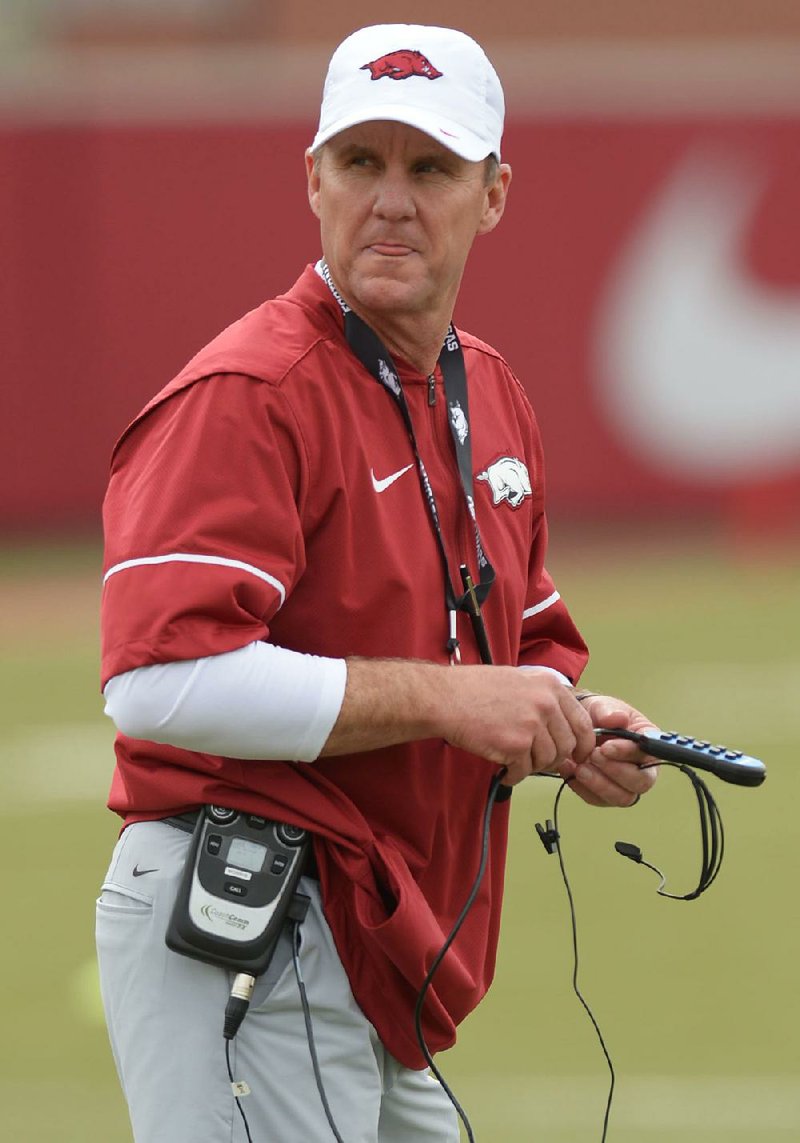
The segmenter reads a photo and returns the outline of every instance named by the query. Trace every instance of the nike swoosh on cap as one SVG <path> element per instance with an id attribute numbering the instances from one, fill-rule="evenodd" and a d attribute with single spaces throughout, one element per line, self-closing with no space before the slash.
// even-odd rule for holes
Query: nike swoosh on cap
<path id="1" fill-rule="evenodd" d="M 371 476 L 374 489 L 377 493 L 381 493 L 389 487 L 404 474 L 413 467 L 413 462 L 401 469 L 384 478 L 380 479 L 375 476 L 374 469 L 371 469 Z"/>

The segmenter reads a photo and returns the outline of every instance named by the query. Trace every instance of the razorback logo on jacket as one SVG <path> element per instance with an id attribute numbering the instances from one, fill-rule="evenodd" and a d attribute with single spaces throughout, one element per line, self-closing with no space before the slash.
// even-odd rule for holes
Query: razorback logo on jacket
<path id="1" fill-rule="evenodd" d="M 440 77 L 444 74 L 437 70 L 421 52 L 414 50 L 404 49 L 389 53 L 375 60 L 363 65 L 360 70 L 370 69 L 372 81 L 387 76 L 394 80 L 405 80 L 414 74 L 432 80 Z"/>
<path id="2" fill-rule="evenodd" d="M 526 497 L 532 496 L 532 489 L 527 467 L 521 459 L 509 456 L 503 456 L 477 475 L 477 479 L 486 482 L 491 490 L 495 507 L 506 500 L 512 508 L 518 508 Z"/>

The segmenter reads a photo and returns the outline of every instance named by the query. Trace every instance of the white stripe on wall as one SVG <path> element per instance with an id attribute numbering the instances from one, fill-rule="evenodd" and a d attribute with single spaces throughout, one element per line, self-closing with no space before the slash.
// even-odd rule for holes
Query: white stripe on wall
<path id="1" fill-rule="evenodd" d="M 155 565 L 173 562 L 195 563 L 221 566 L 239 569 L 252 575 L 271 585 L 280 594 L 281 606 L 285 600 L 286 590 L 280 581 L 266 572 L 242 561 L 223 557 L 182 553 L 172 553 L 167 555 L 138 558 L 124 561 L 111 567 L 105 574 L 103 582 L 107 582 L 110 577 L 122 571 L 139 566 Z"/>
<path id="2" fill-rule="evenodd" d="M 548 608 L 554 604 L 560 599 L 560 595 L 558 591 L 554 591 L 551 595 L 541 602 L 531 607 L 524 610 L 522 616 L 523 620 L 532 617 Z"/>

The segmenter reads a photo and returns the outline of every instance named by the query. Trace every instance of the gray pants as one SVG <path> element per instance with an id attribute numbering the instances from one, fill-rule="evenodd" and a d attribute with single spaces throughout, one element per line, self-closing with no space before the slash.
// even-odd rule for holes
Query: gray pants
<path id="1" fill-rule="evenodd" d="M 233 974 L 169 951 L 164 936 L 191 836 L 161 821 L 128 826 L 117 843 L 97 906 L 97 943 L 102 995 L 113 1054 L 129 1109 L 136 1143 L 244 1143 L 246 1136 L 227 1073 L 222 1025 Z M 325 1091 L 343 1143 L 455 1143 L 459 1138 L 457 1118 L 440 1084 L 425 1071 L 408 1070 L 388 1053 L 354 999 L 321 909 L 318 882 L 304 877 L 300 886 L 312 899 L 302 930 L 301 964 L 312 1014 L 314 1035 Z M 288 938 L 283 936 L 267 972 L 258 979 L 251 1006 L 230 1048 L 234 1079 L 246 1082 L 252 1093 L 241 1099 L 254 1143 L 331 1143 L 333 1137 L 316 1087 Z"/>

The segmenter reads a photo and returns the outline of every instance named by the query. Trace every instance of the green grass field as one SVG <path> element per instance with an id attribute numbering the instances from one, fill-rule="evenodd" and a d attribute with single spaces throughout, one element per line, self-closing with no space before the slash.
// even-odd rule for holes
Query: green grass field
<path id="1" fill-rule="evenodd" d="M 766 786 L 754 791 L 710 780 L 726 826 L 726 860 L 719 879 L 704 898 L 687 904 L 658 898 L 656 877 L 613 853 L 615 839 L 635 841 L 668 876 L 667 888 L 679 893 L 693 887 L 699 860 L 696 808 L 687 780 L 666 769 L 655 792 L 632 811 L 594 811 L 568 795 L 562 801 L 562 842 L 578 908 L 582 987 L 605 1033 L 619 1078 L 608 1140 L 621 1143 L 705 1143 L 800 1140 L 800 1046 L 796 976 L 799 925 L 793 896 L 800 779 L 796 757 L 800 734 L 800 565 L 795 551 L 739 563 L 726 551 L 703 555 L 689 539 L 678 554 L 624 542 L 588 548 L 571 539 L 553 547 L 550 567 L 594 651 L 586 685 L 625 696 L 666 726 L 729 743 L 764 758 L 770 771 Z M 99 1011 L 93 963 L 93 906 L 118 826 L 103 806 L 111 770 L 111 732 L 97 690 L 98 550 L 89 544 L 0 552 L 2 734 L 4 761 L 0 775 L 5 912 L 0 960 L 4 1022 L 0 1084 L 3 1138 L 30 1143 L 122 1143 L 131 1138 Z M 467 1109 L 480 1143 L 580 1143 L 599 1140 L 608 1074 L 592 1029 L 571 991 L 571 941 L 566 900 L 555 857 L 545 855 L 533 823 L 551 815 L 555 783 L 536 779 L 515 791 L 506 911 L 496 985 L 439 1064 Z"/>

